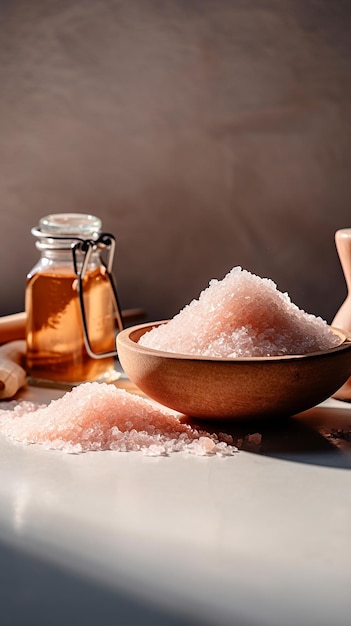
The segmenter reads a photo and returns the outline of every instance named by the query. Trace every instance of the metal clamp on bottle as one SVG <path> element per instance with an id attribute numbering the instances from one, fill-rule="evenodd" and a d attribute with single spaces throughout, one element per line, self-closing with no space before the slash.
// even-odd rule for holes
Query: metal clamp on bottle
<path id="1" fill-rule="evenodd" d="M 82 319 L 85 347 L 90 357 L 95 359 L 104 358 L 110 356 L 117 356 L 117 350 L 98 353 L 93 350 L 90 342 L 87 323 L 84 300 L 84 289 L 83 282 L 92 254 L 97 251 L 108 250 L 108 255 L 106 263 L 102 257 L 100 257 L 102 264 L 106 270 L 106 274 L 110 282 L 113 301 L 116 318 L 119 331 L 123 330 L 123 321 L 116 287 L 112 272 L 112 267 L 116 243 L 113 235 L 108 233 L 102 233 L 97 240 L 80 239 L 72 246 L 73 262 L 74 270 L 77 276 L 77 290 L 79 298 Z M 78 255 L 80 252 L 83 256 L 79 269 Z"/>

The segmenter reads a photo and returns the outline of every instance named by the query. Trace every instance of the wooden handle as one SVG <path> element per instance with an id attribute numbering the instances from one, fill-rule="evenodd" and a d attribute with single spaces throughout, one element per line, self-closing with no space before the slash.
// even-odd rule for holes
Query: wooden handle
<path id="1" fill-rule="evenodd" d="M 2 317 L 0 317 L 0 344 L 2 344 L 13 341 L 23 339 L 25 338 L 25 330 L 26 316 L 24 312 L 14 314 Z"/>
<path id="2" fill-rule="evenodd" d="M 25 337 L 26 316 L 25 312 L 18 313 L 2 317 L 0 317 L 0 344 L 5 344 L 5 343 L 26 338 Z M 145 311 L 140 308 L 133 308 L 122 311 L 122 315 L 125 322 L 131 322 L 137 319 L 142 319 L 145 315 Z"/>
<path id="3" fill-rule="evenodd" d="M 23 366 L 24 364 L 26 346 L 24 340 L 19 340 L 17 341 L 10 342 L 0 347 L 0 399 L 10 398 L 14 396 L 19 389 L 26 384 L 26 372 Z"/>

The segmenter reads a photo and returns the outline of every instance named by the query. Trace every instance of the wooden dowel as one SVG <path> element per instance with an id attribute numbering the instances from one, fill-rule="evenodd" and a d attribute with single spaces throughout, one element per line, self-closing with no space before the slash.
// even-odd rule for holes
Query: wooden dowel
<path id="1" fill-rule="evenodd" d="M 3 344 L 12 341 L 23 339 L 25 338 L 25 332 L 26 316 L 25 312 L 18 313 L 0 317 L 0 344 Z M 128 323 L 135 321 L 135 320 L 144 318 L 146 312 L 141 308 L 132 308 L 122 311 L 122 315 L 125 322 Z"/>
<path id="2" fill-rule="evenodd" d="M 23 339 L 25 338 L 25 330 L 26 316 L 24 312 L 14 314 L 5 316 L 0 318 L 0 344 L 3 344 L 12 341 Z"/>

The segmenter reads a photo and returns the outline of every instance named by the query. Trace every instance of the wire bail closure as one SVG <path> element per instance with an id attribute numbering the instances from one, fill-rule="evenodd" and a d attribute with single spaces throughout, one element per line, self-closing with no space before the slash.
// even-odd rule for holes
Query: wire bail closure
<path id="1" fill-rule="evenodd" d="M 83 282 L 92 254 L 99 250 L 108 250 L 108 255 L 106 263 L 100 256 L 100 260 L 105 270 L 110 283 L 114 308 L 119 332 L 123 331 L 124 325 L 116 287 L 112 272 L 112 267 L 116 243 L 114 236 L 108 233 L 101 233 L 97 240 L 87 239 L 75 238 L 76 242 L 71 247 L 72 251 L 74 271 L 77 277 L 77 291 L 79 299 L 83 330 L 84 343 L 87 352 L 90 357 L 96 359 L 102 359 L 108 357 L 117 357 L 117 350 L 98 353 L 93 350 L 89 337 L 86 313 L 85 311 Z M 83 256 L 81 263 L 79 268 L 78 255 L 80 252 Z"/>

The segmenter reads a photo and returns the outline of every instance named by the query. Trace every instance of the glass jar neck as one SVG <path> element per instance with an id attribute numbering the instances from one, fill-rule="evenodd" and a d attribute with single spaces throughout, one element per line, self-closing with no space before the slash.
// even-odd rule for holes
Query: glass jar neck
<path id="1" fill-rule="evenodd" d="M 70 264 L 73 266 L 74 262 L 73 257 L 73 253 L 71 248 L 61 248 L 50 248 L 44 247 L 40 249 L 40 256 L 42 260 L 46 260 L 49 264 L 58 263 Z M 95 266 L 100 265 L 101 261 L 100 254 L 100 250 L 92 250 L 89 261 L 89 265 L 93 265 Z M 78 263 L 79 261 L 79 255 L 78 257 Z"/>
<path id="2" fill-rule="evenodd" d="M 37 227 L 33 228 L 31 232 L 37 239 L 36 246 L 39 250 L 48 249 L 58 250 L 62 249 L 69 250 L 78 242 L 91 241 L 97 241 L 101 233 L 102 221 L 95 216 L 89 214 L 71 213 L 61 213 L 59 214 L 52 214 L 41 218 Z"/>

